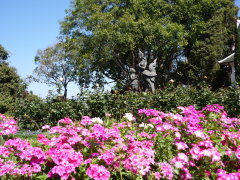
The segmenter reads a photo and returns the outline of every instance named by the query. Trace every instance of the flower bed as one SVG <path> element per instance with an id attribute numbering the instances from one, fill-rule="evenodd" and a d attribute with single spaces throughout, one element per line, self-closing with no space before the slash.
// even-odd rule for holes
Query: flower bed
<path id="1" fill-rule="evenodd" d="M 27 177 L 42 179 L 52 178 L 63 179 L 88 179 L 103 180 L 111 178 L 118 179 L 211 179 L 240 179 L 240 134 L 239 129 L 240 121 L 236 118 L 229 118 L 221 105 L 208 105 L 200 111 L 196 110 L 193 106 L 184 107 L 180 107 L 173 113 L 166 113 L 152 109 L 139 109 L 137 118 L 128 112 L 118 123 L 108 115 L 104 121 L 99 118 L 91 118 L 85 115 L 80 122 L 73 122 L 70 118 L 66 118 L 59 120 L 59 125 L 51 127 L 47 125 L 44 126 L 46 133 L 38 135 L 38 141 L 34 147 L 27 141 L 19 138 L 7 140 L 0 148 L 0 176 L 7 179 L 11 178 L 13 179 Z"/>

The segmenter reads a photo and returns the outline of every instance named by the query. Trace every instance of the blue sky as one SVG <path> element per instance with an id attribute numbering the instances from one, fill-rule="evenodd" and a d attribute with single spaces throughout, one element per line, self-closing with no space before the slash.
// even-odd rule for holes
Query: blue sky
<path id="1" fill-rule="evenodd" d="M 56 38 L 59 34 L 60 27 L 59 23 L 65 16 L 65 10 L 69 8 L 71 0 L 1 0 L 0 13 L 1 20 L 0 35 L 0 44 L 4 46 L 10 53 L 10 65 L 16 68 L 18 73 L 23 79 L 32 74 L 34 67 L 35 69 L 34 58 L 38 49 L 44 49 L 56 42 Z M 46 96 L 49 89 L 55 90 L 54 88 L 46 86 L 45 84 L 33 83 L 29 85 L 28 90 L 34 91 L 33 93 L 42 97 Z M 68 97 L 75 96 L 79 91 L 76 85 L 70 84 L 68 91 Z M 236 4 L 240 7 L 240 0 L 235 0 Z"/>
<path id="2" fill-rule="evenodd" d="M 32 74 L 34 67 L 35 69 L 34 58 L 38 49 L 44 49 L 51 45 L 55 43 L 59 34 L 60 27 L 59 22 L 64 19 L 65 15 L 65 9 L 69 9 L 71 0 L 1 0 L 0 13 L 1 20 L 0 35 L 0 42 L 10 53 L 10 65 L 16 68 L 18 73 L 23 79 Z M 44 97 L 47 95 L 49 89 L 53 89 L 44 84 L 33 83 L 29 85 L 28 90 L 32 90 L 34 94 Z M 78 92 L 78 87 L 71 85 L 69 88 L 68 97 L 75 96 Z"/>

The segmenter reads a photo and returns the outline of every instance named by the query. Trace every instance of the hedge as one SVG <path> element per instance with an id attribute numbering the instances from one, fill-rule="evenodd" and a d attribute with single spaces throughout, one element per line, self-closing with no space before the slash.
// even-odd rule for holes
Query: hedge
<path id="1" fill-rule="evenodd" d="M 127 112 L 135 113 L 137 109 L 150 108 L 155 108 L 165 112 L 173 111 L 176 107 L 194 105 L 198 110 L 209 104 L 220 104 L 226 108 L 230 117 L 239 117 L 240 113 L 240 88 L 232 88 L 220 89 L 217 91 L 213 91 L 207 86 L 199 88 L 195 87 L 183 87 L 179 86 L 177 87 L 169 86 L 163 90 L 159 90 L 154 93 L 146 92 L 139 93 L 133 92 L 125 92 L 123 95 L 118 92 L 113 93 L 105 92 L 96 92 L 92 93 L 86 92 L 82 93 L 75 99 L 64 101 L 57 100 L 53 98 L 51 99 L 23 99 L 18 103 L 14 111 L 9 113 L 18 121 L 22 129 L 34 130 L 39 129 L 42 125 L 47 124 L 51 125 L 56 124 L 59 119 L 66 117 L 70 117 L 71 119 L 78 120 L 84 115 L 88 115 L 92 117 L 103 117 L 106 113 L 112 115 L 114 119 L 119 119 Z"/>

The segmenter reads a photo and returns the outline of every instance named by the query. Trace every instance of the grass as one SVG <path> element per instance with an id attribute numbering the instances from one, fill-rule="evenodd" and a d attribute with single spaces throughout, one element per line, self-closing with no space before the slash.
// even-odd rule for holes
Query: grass
<path id="1" fill-rule="evenodd" d="M 36 131 L 24 130 L 20 130 L 22 131 L 18 131 L 15 135 L 6 135 L 0 136 L 0 145 L 3 145 L 6 140 L 16 138 L 20 138 L 26 140 L 31 143 L 32 146 L 34 146 L 38 144 L 38 139 L 37 135 L 40 134 L 45 134 L 40 130 Z"/>

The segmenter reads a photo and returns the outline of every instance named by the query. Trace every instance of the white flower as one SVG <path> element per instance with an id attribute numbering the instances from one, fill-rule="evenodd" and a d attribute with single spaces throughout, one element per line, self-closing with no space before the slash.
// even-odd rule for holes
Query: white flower
<path id="1" fill-rule="evenodd" d="M 142 123 L 138 126 L 140 127 L 144 127 L 142 128 L 147 129 L 148 127 L 153 128 L 155 127 L 151 124 L 148 124 Z"/>
<path id="2" fill-rule="evenodd" d="M 195 136 L 203 139 L 207 139 L 206 138 L 205 134 L 201 131 L 200 130 L 196 130 L 195 132 L 194 130 L 194 134 L 197 135 Z"/>
<path id="3" fill-rule="evenodd" d="M 51 127 L 49 125 L 46 125 L 42 126 L 42 129 L 49 129 Z"/>
<path id="4" fill-rule="evenodd" d="M 103 120 L 101 118 L 97 117 L 91 119 L 93 123 L 96 123 L 103 124 Z"/>
<path id="5" fill-rule="evenodd" d="M 146 125 L 142 122 L 139 126 L 140 127 L 144 127 L 144 129 Z"/>
<path id="6" fill-rule="evenodd" d="M 147 127 L 155 128 L 154 127 L 152 124 L 147 124 Z"/>
<path id="7" fill-rule="evenodd" d="M 132 115 L 134 114 L 128 113 L 124 113 L 126 114 L 122 117 L 125 118 L 126 118 L 130 121 L 135 121 L 137 119 Z"/>

